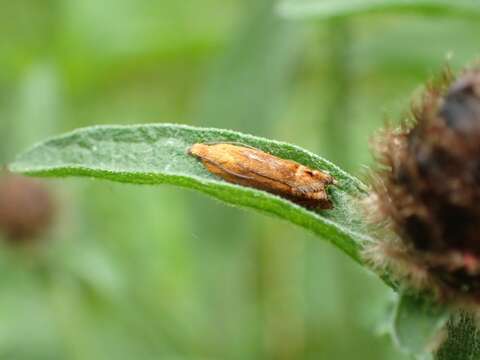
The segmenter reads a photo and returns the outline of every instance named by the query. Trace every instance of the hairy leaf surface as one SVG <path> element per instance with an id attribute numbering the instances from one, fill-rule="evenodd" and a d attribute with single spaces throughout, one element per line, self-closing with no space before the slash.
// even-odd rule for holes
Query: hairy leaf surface
<path id="1" fill-rule="evenodd" d="M 360 181 L 326 160 L 308 151 L 289 144 L 226 130 L 202 128 L 169 124 L 125 126 L 98 126 L 81 129 L 40 143 L 18 157 L 10 167 L 12 171 L 35 176 L 63 177 L 68 176 L 84 176 L 121 182 L 141 184 L 171 184 L 198 190 L 231 204 L 255 209 L 284 219 L 310 230 L 334 244 L 357 261 L 361 262 L 360 251 L 364 242 L 370 240 L 366 234 L 365 227 L 358 210 L 358 201 L 366 194 L 366 188 Z M 255 147 L 279 157 L 296 161 L 312 168 L 327 171 L 335 177 L 339 185 L 329 187 L 329 193 L 334 205 L 334 210 L 318 211 L 308 210 L 280 197 L 258 190 L 229 183 L 209 173 L 199 161 L 187 153 L 190 146 L 200 142 L 235 142 Z"/>

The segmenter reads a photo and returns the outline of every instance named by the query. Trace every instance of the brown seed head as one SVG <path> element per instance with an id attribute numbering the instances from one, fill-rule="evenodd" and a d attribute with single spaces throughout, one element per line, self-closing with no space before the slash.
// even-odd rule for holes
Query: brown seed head
<path id="1" fill-rule="evenodd" d="M 0 175 L 0 231 L 7 239 L 13 242 L 23 242 L 34 239 L 41 235 L 48 228 L 51 223 L 54 211 L 53 202 L 49 193 L 45 187 L 39 182 L 23 177 L 8 174 Z"/>
<path id="2" fill-rule="evenodd" d="M 398 236 L 397 240 L 384 242 L 380 245 L 391 267 L 401 268 L 401 273 L 412 279 L 414 284 L 422 283 L 421 287 L 429 288 L 442 297 L 450 299 L 461 297 L 480 303 L 480 69 L 471 69 L 463 72 L 455 81 L 448 71 L 440 84 L 428 86 L 421 103 L 413 108 L 413 121 L 399 129 L 387 129 L 379 138 L 376 149 L 381 165 L 379 179 L 374 186 L 378 209 L 383 217 L 389 221 Z M 422 280 L 416 281 L 420 272 Z"/>

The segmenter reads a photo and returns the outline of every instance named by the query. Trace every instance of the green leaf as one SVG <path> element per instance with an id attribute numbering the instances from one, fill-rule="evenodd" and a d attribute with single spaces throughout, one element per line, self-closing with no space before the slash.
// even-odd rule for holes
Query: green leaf
<path id="1" fill-rule="evenodd" d="M 255 209 L 282 218 L 312 231 L 316 234 L 331 242 L 357 261 L 361 262 L 360 252 L 364 242 L 371 240 L 366 233 L 364 224 L 358 210 L 358 200 L 366 195 L 366 187 L 359 180 L 343 171 L 328 161 L 308 151 L 293 145 L 226 130 L 199 128 L 169 124 L 125 126 L 97 126 L 78 130 L 46 141 L 35 146 L 18 157 L 10 167 L 12 171 L 35 176 L 61 177 L 68 176 L 85 176 L 121 182 L 141 184 L 157 184 L 168 183 L 201 191 L 231 204 Z M 310 167 L 328 171 L 336 178 L 338 185 L 329 187 L 329 194 L 334 204 L 334 210 L 318 211 L 308 210 L 280 197 L 258 190 L 228 183 L 208 172 L 198 160 L 187 154 L 188 147 L 197 142 L 236 142 L 255 147 L 282 158 L 291 159 Z"/>
<path id="2" fill-rule="evenodd" d="M 428 356 L 435 348 L 441 340 L 441 333 L 445 326 L 449 318 L 449 313 L 445 308 L 430 301 L 428 298 L 424 297 L 403 294 L 399 297 L 393 320 L 392 336 L 399 347 L 406 352 L 418 356 Z"/>
<path id="3" fill-rule="evenodd" d="M 336 0 L 316 1 L 298 1 L 286 0 L 279 3 L 278 8 L 278 12 L 285 17 L 295 19 L 299 19 L 312 18 L 325 20 L 360 15 L 380 13 L 409 13 L 436 16 L 447 16 L 452 15 L 470 18 L 478 18 L 480 15 L 480 7 L 477 1 L 467 0 L 458 0 L 454 1 L 450 0 L 360 0 L 340 1 Z"/>
<path id="4" fill-rule="evenodd" d="M 460 313 L 452 317 L 447 324 L 447 338 L 435 355 L 435 360 L 476 360 L 480 359 L 480 331 L 478 327 L 478 320 L 472 315 L 465 313 Z"/>

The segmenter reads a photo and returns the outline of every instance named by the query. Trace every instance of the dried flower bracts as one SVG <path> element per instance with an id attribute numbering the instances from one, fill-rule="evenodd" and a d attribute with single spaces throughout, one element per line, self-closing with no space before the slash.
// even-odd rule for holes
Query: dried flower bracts
<path id="1" fill-rule="evenodd" d="M 413 121 L 411 125 L 405 124 L 398 130 L 387 130 L 378 138 L 376 150 L 381 166 L 374 188 L 374 199 L 380 218 L 391 224 L 398 237 L 378 243 L 376 249 L 370 249 L 367 255 L 390 266 L 397 275 L 409 278 L 414 286 L 431 291 L 447 302 L 460 298 L 471 303 L 480 303 L 480 70 L 472 69 L 463 72 L 455 81 L 449 71 L 445 73 L 441 84 L 429 86 L 425 92 L 421 104 L 413 109 Z"/>
<path id="2" fill-rule="evenodd" d="M 210 144 L 200 144 L 195 144 L 189 149 L 189 153 L 199 158 L 210 172 L 229 182 L 255 188 L 281 196 L 306 207 L 328 209 L 333 208 L 326 192 L 326 186 L 334 183 L 333 177 L 327 173 L 318 170 L 314 170 L 291 160 L 282 159 L 254 148 L 226 143 Z"/>

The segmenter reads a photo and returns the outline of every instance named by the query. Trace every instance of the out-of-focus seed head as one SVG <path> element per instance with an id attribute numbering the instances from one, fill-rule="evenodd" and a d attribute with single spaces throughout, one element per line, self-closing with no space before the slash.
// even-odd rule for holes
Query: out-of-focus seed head
<path id="1" fill-rule="evenodd" d="M 373 199 L 381 219 L 390 223 L 397 236 L 380 242 L 366 255 L 388 265 L 398 276 L 410 279 L 412 285 L 432 292 L 445 301 L 455 301 L 460 298 L 471 303 L 480 303 L 480 69 L 470 69 L 461 73 L 456 80 L 450 71 L 446 71 L 438 84 L 428 86 L 419 105 L 413 106 L 411 119 L 403 123 L 399 129 L 387 129 L 377 138 L 376 151 L 381 166 L 374 187 Z"/>
<path id="2" fill-rule="evenodd" d="M 41 183 L 31 179 L 0 172 L 0 233 L 6 239 L 13 243 L 21 243 L 30 242 L 40 237 L 50 227 L 54 213 L 54 206 L 52 198 L 48 190 Z"/>

